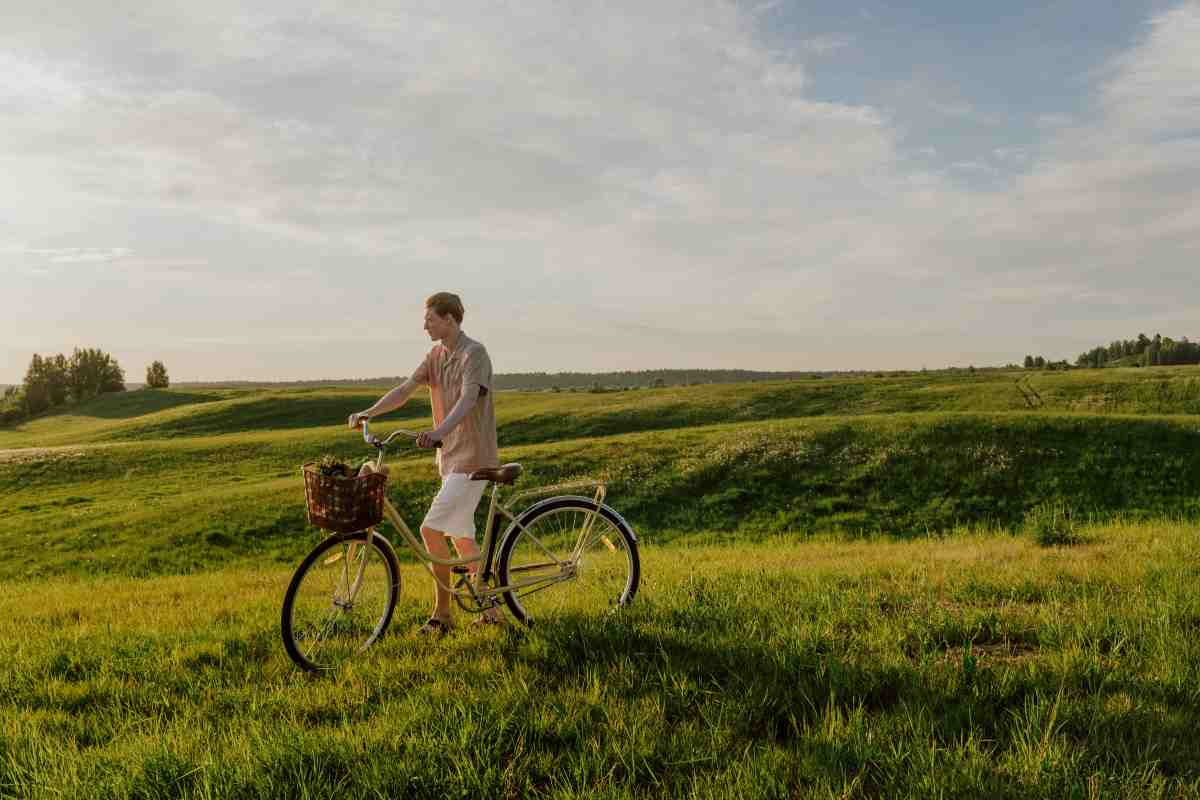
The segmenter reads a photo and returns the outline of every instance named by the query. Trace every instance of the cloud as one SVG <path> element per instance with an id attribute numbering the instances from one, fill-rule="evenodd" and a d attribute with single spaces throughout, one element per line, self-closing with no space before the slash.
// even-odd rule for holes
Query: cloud
<path id="1" fill-rule="evenodd" d="M 34 248 L 18 246 L 9 246 L 0 249 L 0 253 L 34 256 L 53 264 L 98 263 L 108 263 L 128 256 L 132 251 L 128 248 L 99 248 L 77 247 L 53 248 Z"/>
<path id="2" fill-rule="evenodd" d="M 1191 54 L 1200 14 L 1192 1 L 1150 21 L 1140 41 L 1099 73 L 1090 114 L 1044 115 L 1036 148 L 984 148 L 973 157 L 904 137 L 894 110 L 816 98 L 807 60 L 833 52 L 855 58 L 852 34 L 809 37 L 787 51 L 768 44 L 759 27 L 767 11 L 721 2 L 564 4 L 541 0 L 509 6 L 322 4 L 302 13 L 283 3 L 151 4 L 131 17 L 86 4 L 52 4 L 34 17 L 0 19 L 0 107 L 9 112 L 0 135 L 0 208 L 10 236 L 31 244 L 1 257 L 28 270 L 93 263 L 127 286 L 145 276 L 138 301 L 171 319 L 169 334 L 223 342 L 296 340 L 289 321 L 339 313 L 394 321 L 398 305 L 450 284 L 479 299 L 474 315 L 514 357 L 509 369 L 608 367 L 588 354 L 589 341 L 648 366 L 679 351 L 650 346 L 655 330 L 694 333 L 693 361 L 765 367 L 889 366 L 865 341 L 887 335 L 889 360 L 909 341 L 918 360 L 937 363 L 936 334 L 958 342 L 944 353 L 1009 337 L 1033 324 L 1074 337 L 1111 329 L 1111 293 L 1134 292 L 1155 315 L 1175 313 L 1193 257 L 1197 224 L 1197 62 Z M 977 99 L 921 75 L 883 94 L 908 112 L 988 122 Z M 590 332 L 551 357 L 529 345 L 541 324 L 541 337 Z M 792 360 L 744 344 L 748 318 Z M 230 333 L 212 334 L 195 298 L 206 298 Z M 972 187 L 967 174 L 994 174 L 999 166 L 1011 180 Z M 1104 307 L 1092 325 L 1064 307 Z M 51 304 L 49 295 L 23 295 L 26 307 Z M 314 346 L 331 367 L 344 362 Z M 532 332 L 514 318 L 534 315 Z"/>
<path id="3" fill-rule="evenodd" d="M 820 56 L 826 55 L 850 47 L 854 40 L 851 36 L 839 34 L 826 34 L 803 39 L 800 43 L 800 48 L 805 52 Z"/>
<path id="4" fill-rule="evenodd" d="M 1017 163 L 1027 161 L 1029 157 L 1028 149 L 1021 147 L 1000 147 L 992 149 L 992 156 L 996 159 L 1002 162 Z"/>
<path id="5" fill-rule="evenodd" d="M 1029 308 L 1043 327 L 1064 332 L 1072 329 L 1087 335 L 1116 335 L 1111 322 L 1116 317 L 1147 328 L 1166 318 L 1194 288 L 1195 238 L 1200 226 L 1200 139 L 1177 135 L 1200 127 L 1200 66 L 1192 49 L 1200 21 L 1200 5 L 1192 1 L 1151 20 L 1144 38 L 1109 64 L 1095 90 L 1095 114 L 1058 128 L 1027 171 L 1002 193 L 973 195 L 959 216 L 962 224 L 932 239 L 925 258 L 957 263 L 956 298 L 947 298 L 947 304 L 970 308 L 970 300 L 996 286 L 1015 285 L 1028 294 Z M 1056 308 L 1048 317 L 1035 309 Z"/>

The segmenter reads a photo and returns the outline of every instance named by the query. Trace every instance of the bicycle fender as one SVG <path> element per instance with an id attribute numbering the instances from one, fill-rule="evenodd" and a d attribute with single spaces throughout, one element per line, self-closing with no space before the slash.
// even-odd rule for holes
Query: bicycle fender
<path id="1" fill-rule="evenodd" d="M 576 495 L 561 495 L 547 498 L 536 503 L 526 509 L 519 514 L 515 521 L 509 524 L 504 533 L 504 537 L 508 536 L 514 528 L 523 527 L 524 520 L 547 505 L 565 500 L 576 500 L 593 507 L 598 506 L 592 498 Z M 638 538 L 635 530 L 623 517 L 620 513 L 605 503 L 600 503 L 597 510 L 613 518 L 628 531 L 634 542 L 638 543 Z"/>

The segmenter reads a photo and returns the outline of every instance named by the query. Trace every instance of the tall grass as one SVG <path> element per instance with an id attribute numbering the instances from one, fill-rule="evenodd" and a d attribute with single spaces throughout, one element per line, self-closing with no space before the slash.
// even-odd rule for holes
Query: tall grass
<path id="1" fill-rule="evenodd" d="M 462 629 L 440 642 L 421 639 L 408 632 L 423 616 L 427 587 L 410 567 L 395 630 L 358 665 L 326 679 L 311 679 L 292 668 L 278 643 L 277 614 L 288 571 L 275 567 L 143 580 L 95 579 L 6 584 L 0 589 L 0 638 L 8 644 L 0 672 L 0 797 L 640 797 L 1200 797 L 1200 681 L 1200 593 L 1191 556 L 1200 540 L 1196 527 L 1176 523 L 1093 527 L 1082 547 L 1046 549 L 1023 537 L 957 533 L 935 541 L 767 541 L 753 545 L 645 547 L 643 590 L 636 604 L 618 615 L 574 613 L 532 630 Z"/>

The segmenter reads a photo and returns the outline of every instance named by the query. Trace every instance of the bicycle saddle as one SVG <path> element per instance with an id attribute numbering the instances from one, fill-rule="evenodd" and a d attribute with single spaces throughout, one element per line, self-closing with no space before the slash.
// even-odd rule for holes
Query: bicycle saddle
<path id="1" fill-rule="evenodd" d="M 523 468 L 519 463 L 509 463 L 496 468 L 483 468 L 473 471 L 470 475 L 470 480 L 489 480 L 501 484 L 510 485 L 514 483 L 520 475 Z"/>

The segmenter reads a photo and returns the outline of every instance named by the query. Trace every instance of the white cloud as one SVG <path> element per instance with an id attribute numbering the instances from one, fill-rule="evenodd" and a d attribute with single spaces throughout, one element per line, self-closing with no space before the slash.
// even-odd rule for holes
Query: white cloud
<path id="1" fill-rule="evenodd" d="M 1001 147 L 992 149 L 992 154 L 994 158 L 1002 162 L 1017 163 L 1023 162 L 1028 160 L 1029 156 L 1028 150 L 1023 147 Z"/>
<path id="2" fill-rule="evenodd" d="M 286 4 L 153 4 L 132 18 L 83 4 L 53 4 L 37 16 L 0 20 L 0 108 L 14 111 L 0 130 L 0 214 L 25 250 L 0 251 L 2 263 L 28 272 L 95 263 L 95 282 L 77 290 L 80 304 L 109 292 L 159 321 L 158 336 L 231 349 L 208 367 L 210 377 L 262 374 L 244 342 L 305 342 L 310 360 L 280 361 L 325 374 L 358 369 L 377 375 L 381 349 L 349 361 L 317 346 L 324 335 L 296 333 L 294 321 L 335 315 L 371 317 L 378 337 L 411 335 L 398 313 L 431 291 L 453 285 L 478 302 L 472 318 L 510 355 L 506 369 L 605 368 L 615 353 L 638 366 L 678 363 L 766 367 L 889 366 L 908 340 L 916 360 L 937 364 L 936 331 L 955 340 L 953 351 L 1015 337 L 1031 324 L 1065 332 L 1081 330 L 1078 308 L 1101 307 L 1090 326 L 1112 335 L 1112 297 L 1136 290 L 1141 318 L 1174 313 L 1197 240 L 1197 119 L 1196 2 L 1153 20 L 1144 38 L 1103 73 L 1092 118 L 1044 115 L 1038 148 L 995 148 L 940 164 L 948 174 L 1023 169 L 1011 185 L 973 190 L 934 171 L 943 148 L 912 141 L 901 153 L 892 113 L 853 102 L 819 101 L 811 93 L 805 59 L 850 47 L 850 36 L 809 37 L 789 52 L 766 46 L 755 27 L 763 13 L 721 2 L 580 5 L 540 1 L 499 8 L 437 3 L 399 7 L 328 3 L 302 15 Z M 920 78 L 895 86 L 890 100 L 931 114 L 987 120 L 955 87 Z M 54 292 L 3 282 L 8 314 L 26 326 L 65 324 L 44 313 Z M 89 325 L 132 338 L 137 326 L 95 317 Z M 655 331 L 691 333 L 696 344 L 655 344 Z M 746 344 L 750 318 L 775 348 Z M 888 347 L 871 350 L 870 335 L 888 334 Z M 531 343 L 557 337 L 571 347 Z"/>
<path id="3" fill-rule="evenodd" d="M 0 253 L 31 256 L 42 259 L 46 262 L 54 264 L 99 263 L 105 263 L 121 259 L 129 255 L 132 251 L 128 248 L 119 247 L 115 248 L 74 247 L 54 248 L 35 248 L 20 246 L 7 246 L 0 249 Z"/>
<path id="4" fill-rule="evenodd" d="M 800 43 L 800 48 L 805 52 L 821 56 L 845 49 L 851 46 L 854 40 L 851 36 L 839 34 L 825 34 L 804 39 Z"/>

